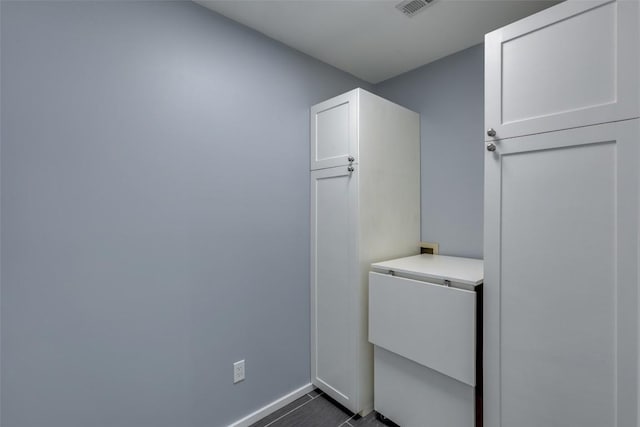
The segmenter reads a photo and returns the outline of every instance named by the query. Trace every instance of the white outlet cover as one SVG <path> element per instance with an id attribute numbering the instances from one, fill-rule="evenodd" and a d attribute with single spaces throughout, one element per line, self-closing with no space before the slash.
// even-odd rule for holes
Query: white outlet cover
<path id="1" fill-rule="evenodd" d="M 234 384 L 244 380 L 245 378 L 245 360 L 241 360 L 236 362 L 233 364 L 233 380 Z"/>

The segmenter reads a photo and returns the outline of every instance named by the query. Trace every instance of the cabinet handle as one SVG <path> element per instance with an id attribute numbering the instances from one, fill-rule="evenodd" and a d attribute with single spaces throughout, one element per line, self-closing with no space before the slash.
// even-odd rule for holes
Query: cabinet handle
<path id="1" fill-rule="evenodd" d="M 494 137 L 496 136 L 496 132 L 493 128 L 489 128 L 487 131 L 487 135 L 490 137 Z"/>
<path id="2" fill-rule="evenodd" d="M 356 169 L 352 166 L 350 166 L 347 168 L 348 172 L 352 172 Z"/>
<path id="3" fill-rule="evenodd" d="M 496 149 L 496 145 L 493 143 L 488 143 L 486 147 L 489 152 L 494 152 Z"/>
<path id="4" fill-rule="evenodd" d="M 352 156 L 348 156 L 347 160 L 351 163 L 355 161 L 355 158 Z"/>

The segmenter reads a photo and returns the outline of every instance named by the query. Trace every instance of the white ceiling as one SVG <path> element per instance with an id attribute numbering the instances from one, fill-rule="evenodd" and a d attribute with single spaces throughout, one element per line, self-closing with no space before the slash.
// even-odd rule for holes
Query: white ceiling
<path id="1" fill-rule="evenodd" d="M 486 33 L 557 3 L 552 0 L 436 0 L 422 11 L 409 19 L 394 7 L 401 0 L 194 0 L 200 4 L 283 43 L 371 83 L 377 83 L 458 51 L 482 42 Z"/>

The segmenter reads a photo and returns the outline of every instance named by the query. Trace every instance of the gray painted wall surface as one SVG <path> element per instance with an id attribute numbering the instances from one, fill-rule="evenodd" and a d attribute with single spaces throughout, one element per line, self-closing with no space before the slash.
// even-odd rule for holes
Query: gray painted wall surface
<path id="1" fill-rule="evenodd" d="M 363 84 L 355 78 L 287 48 L 189 2 L 2 2 L 1 69 L 2 317 L 2 427 L 209 427 L 225 425 L 309 382 L 309 235 L 308 106 Z M 232 385 L 232 362 L 245 358 L 247 381 Z"/>
<path id="2" fill-rule="evenodd" d="M 484 45 L 478 45 L 374 86 L 376 93 L 421 114 L 421 142 L 422 240 L 440 243 L 440 254 L 481 258 L 483 254 L 483 172 L 484 152 L 483 138 L 484 116 Z"/>

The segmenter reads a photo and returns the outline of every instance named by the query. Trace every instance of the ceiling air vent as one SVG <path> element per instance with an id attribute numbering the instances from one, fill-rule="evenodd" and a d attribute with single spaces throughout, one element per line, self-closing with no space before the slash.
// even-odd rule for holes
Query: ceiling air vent
<path id="1" fill-rule="evenodd" d="M 416 14 L 425 9 L 428 5 L 435 0 L 406 0 L 396 5 L 396 8 L 402 12 L 402 13 L 408 17 L 412 17 Z"/>

